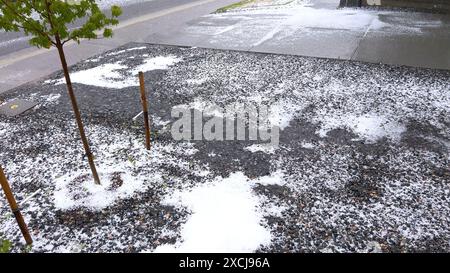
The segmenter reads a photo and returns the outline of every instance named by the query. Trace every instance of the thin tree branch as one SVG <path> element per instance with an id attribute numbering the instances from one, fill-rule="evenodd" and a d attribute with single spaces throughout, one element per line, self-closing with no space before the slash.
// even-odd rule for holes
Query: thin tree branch
<path id="1" fill-rule="evenodd" d="M 71 38 L 69 38 L 67 39 L 63 41 L 62 40 L 62 45 L 63 45 L 68 42 L 74 39 Z"/>

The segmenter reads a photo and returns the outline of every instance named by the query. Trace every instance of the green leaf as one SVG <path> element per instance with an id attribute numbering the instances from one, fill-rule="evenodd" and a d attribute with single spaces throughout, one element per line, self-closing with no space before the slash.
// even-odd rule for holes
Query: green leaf
<path id="1" fill-rule="evenodd" d="M 112 37 L 113 33 L 114 32 L 110 29 L 109 28 L 105 28 L 103 32 L 103 36 L 107 38 Z"/>
<path id="2" fill-rule="evenodd" d="M 122 10 L 119 6 L 115 5 L 114 4 L 111 8 L 111 12 L 113 17 L 118 17 L 122 14 Z"/>
<path id="3" fill-rule="evenodd" d="M 37 36 L 32 38 L 29 41 L 30 44 L 38 47 L 39 48 L 49 48 L 52 46 L 51 42 L 47 37 Z"/>

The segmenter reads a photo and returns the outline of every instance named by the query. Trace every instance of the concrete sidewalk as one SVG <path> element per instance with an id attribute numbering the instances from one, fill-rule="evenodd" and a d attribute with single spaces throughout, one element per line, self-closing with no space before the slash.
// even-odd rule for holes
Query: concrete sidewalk
<path id="1" fill-rule="evenodd" d="M 217 9 L 237 1 L 235 0 L 201 0 L 196 2 L 167 9 L 135 18 L 124 22 L 117 28 L 113 39 L 84 41 L 79 45 L 69 44 L 66 49 L 69 64 L 73 64 L 81 60 L 132 41 L 176 45 L 239 50 L 320 57 L 441 69 L 450 69 L 450 16 L 426 13 L 383 11 L 360 9 L 337 9 L 340 0 L 312 0 L 306 5 L 301 1 L 295 1 L 288 5 L 255 8 L 218 14 L 209 14 Z M 39 50 L 29 48 L 0 58 L 0 93 L 30 81 L 36 80 L 60 69 L 59 59 L 55 50 Z"/>
<path id="2" fill-rule="evenodd" d="M 307 4 L 302 3 L 279 6 L 259 7 L 205 16 L 189 23 L 185 28 L 178 30 L 174 33 L 159 33 L 149 41 L 158 43 L 261 52 L 289 54 L 401 65 L 429 68 L 450 69 L 450 15 L 413 12 L 383 11 L 368 9 L 355 9 L 349 8 L 337 9 L 340 0 L 312 0 Z"/>

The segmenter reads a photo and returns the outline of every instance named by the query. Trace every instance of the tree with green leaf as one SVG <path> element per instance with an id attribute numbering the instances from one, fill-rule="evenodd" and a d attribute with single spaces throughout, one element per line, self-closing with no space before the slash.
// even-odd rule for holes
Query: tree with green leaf
<path id="1" fill-rule="evenodd" d="M 95 39 L 102 33 L 102 37 L 112 37 L 112 31 L 110 26 L 119 24 L 117 19 L 122 13 L 120 6 L 111 6 L 111 16 L 105 15 L 99 8 L 94 0 L 0 0 L 0 29 L 7 31 L 22 31 L 27 35 L 31 36 L 30 44 L 42 48 L 49 48 L 54 46 L 58 51 L 66 82 L 69 95 L 72 105 L 82 142 L 85 150 L 95 183 L 100 185 L 100 180 L 94 162 L 94 158 L 90 149 L 73 89 L 63 47 L 67 42 L 72 41 L 79 43 L 83 39 Z M 73 28 L 68 26 L 74 23 L 77 19 L 85 20 L 81 26 Z"/>

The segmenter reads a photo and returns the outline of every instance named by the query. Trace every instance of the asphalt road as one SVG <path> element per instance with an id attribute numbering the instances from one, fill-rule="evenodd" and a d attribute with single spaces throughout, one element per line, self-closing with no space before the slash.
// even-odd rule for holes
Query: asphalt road
<path id="1" fill-rule="evenodd" d="M 131 19 L 137 16 L 141 16 L 150 13 L 158 12 L 167 9 L 186 4 L 198 1 L 196 0 L 144 0 L 138 1 L 134 0 L 126 1 L 119 1 L 122 2 L 129 2 L 130 4 L 121 5 L 123 10 L 123 15 L 118 19 L 121 21 Z M 0 56 L 12 53 L 30 47 L 28 41 L 29 37 L 25 36 L 22 32 L 6 32 L 2 30 L 0 33 Z M 111 0 L 112 4 L 116 4 L 117 1 L 112 1 Z M 75 26 L 79 26 L 79 23 L 74 25 Z"/>

